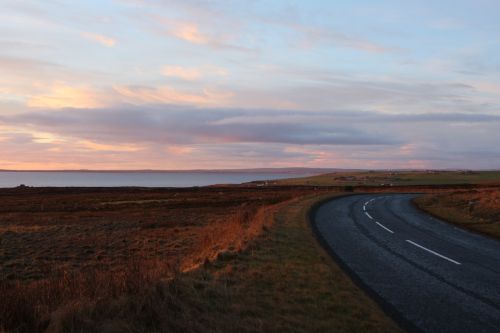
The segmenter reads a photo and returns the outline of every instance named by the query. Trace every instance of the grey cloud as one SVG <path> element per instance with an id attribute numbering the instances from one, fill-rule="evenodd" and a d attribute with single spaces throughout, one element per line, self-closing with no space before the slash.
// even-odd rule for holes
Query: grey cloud
<path id="1" fill-rule="evenodd" d="M 252 143 L 234 143 L 225 145 L 215 144 L 206 144 L 201 147 L 195 146 L 204 151 L 206 155 L 213 156 L 223 156 L 228 160 L 236 160 L 243 157 L 245 161 L 252 160 L 271 160 L 282 159 L 288 161 L 291 159 L 302 159 L 315 153 L 307 153 L 296 151 L 287 151 L 283 149 L 283 145 L 271 143 L 264 145 L 256 145 Z"/>
<path id="2" fill-rule="evenodd" d="M 500 63 L 496 57 L 490 57 L 488 52 L 487 56 L 477 57 L 471 57 L 465 60 L 463 64 L 461 64 L 461 68 L 457 69 L 457 71 L 463 74 L 470 75 L 497 75 L 500 71 Z"/>
<path id="3" fill-rule="evenodd" d="M 49 45 L 42 42 L 33 42 L 13 39 L 13 37 L 9 36 L 10 39 L 0 39 L 0 49 L 4 50 L 8 50 L 9 52 L 16 51 L 34 51 L 45 50 L 49 49 Z"/>
<path id="4" fill-rule="evenodd" d="M 300 111 L 257 109 L 209 109 L 151 105 L 142 107 L 130 106 L 106 109 L 67 109 L 59 111 L 44 111 L 0 116 L 0 125 L 49 133 L 106 144 L 138 144 L 144 147 L 144 153 L 160 159 L 162 148 L 171 145 L 188 145 L 195 149 L 191 158 L 207 161 L 219 157 L 225 160 L 238 157 L 248 162 L 277 161 L 304 165 L 316 159 L 332 161 L 338 155 L 353 163 L 345 166 L 369 167 L 363 163 L 384 167 L 407 165 L 405 161 L 415 160 L 422 161 L 434 167 L 462 167 L 491 168 L 500 166 L 497 143 L 500 139 L 500 114 L 458 113 L 387 114 L 367 111 L 335 110 L 329 111 Z M 20 143 L 16 146 L 23 145 L 23 138 L 12 138 Z M 131 154 L 142 156 L 140 152 Z"/>
<path id="5" fill-rule="evenodd" d="M 419 122 L 443 122 L 447 123 L 466 122 L 472 122 L 476 123 L 487 122 L 500 122 L 500 115 L 492 114 L 463 113 L 423 113 L 421 114 L 395 114 L 393 115 L 387 114 L 375 116 L 371 115 L 372 121 L 385 122 L 410 122 L 414 123 Z"/>
<path id="6" fill-rule="evenodd" d="M 116 142 L 148 142 L 185 144 L 239 142 L 332 145 L 360 145 L 399 144 L 405 141 L 399 131 L 388 131 L 380 128 L 385 124 L 390 127 L 411 125 L 415 128 L 409 132 L 416 132 L 420 128 L 415 124 L 436 124 L 443 123 L 447 126 L 456 123 L 500 123 L 500 115 L 492 114 L 462 113 L 385 114 L 374 112 L 348 111 L 328 111 L 318 112 L 278 110 L 203 109 L 168 106 L 153 106 L 135 107 L 125 106 L 121 108 L 99 109 L 68 109 L 61 111 L 34 112 L 0 117 L 0 123 L 24 127 L 92 140 Z"/>
<path id="7" fill-rule="evenodd" d="M 35 138 L 30 134 L 22 133 L 12 133 L 8 132 L 6 133 L 2 133 L 2 135 L 3 139 L 14 145 L 23 145 L 31 143 L 33 143 Z"/>
<path id="8" fill-rule="evenodd" d="M 336 75 L 314 71 L 279 71 L 275 73 L 281 78 L 285 78 L 291 82 L 301 82 L 296 84 L 269 89 L 251 88 L 252 89 L 233 88 L 234 95 L 233 102 L 238 105 L 247 105 L 257 108 L 272 105 L 287 104 L 294 108 L 305 108 L 309 110 L 346 109 L 372 109 L 380 105 L 384 107 L 383 111 L 403 113 L 414 113 L 431 112 L 435 113 L 452 112 L 468 112 L 491 113 L 500 111 L 500 100 L 484 98 L 475 91 L 473 87 L 459 82 L 430 83 L 422 82 L 376 79 L 362 79 L 352 78 L 345 75 Z"/>
<path id="9" fill-rule="evenodd" d="M 373 53 L 382 53 L 399 51 L 401 49 L 388 47 L 379 43 L 356 37 L 335 31 L 317 28 L 294 25 L 290 25 L 304 35 L 304 41 L 307 43 L 330 43 L 337 44 L 341 46 L 361 51 Z"/>
<path id="10" fill-rule="evenodd" d="M 302 118 L 295 122 L 283 122 L 274 120 L 267 110 L 215 110 L 159 107 L 127 108 L 119 109 L 96 109 L 92 110 L 70 109 L 59 111 L 40 112 L 0 117 L 0 122 L 9 125 L 29 127 L 33 129 L 58 133 L 63 135 L 101 141 L 122 142 L 159 142 L 185 144 L 243 142 L 334 145 L 357 145 L 396 144 L 401 142 L 392 135 L 363 130 L 354 124 L 350 124 L 330 117 L 328 122 L 317 121 L 313 113 L 306 119 L 307 113 L 302 111 Z M 244 116 L 250 118 L 263 115 L 269 117 L 268 121 L 257 123 L 240 122 L 224 124 L 219 120 L 230 119 L 236 115 Z M 289 116 L 295 113 L 285 111 Z M 323 116 L 328 114 L 317 114 Z"/>
<path id="11" fill-rule="evenodd" d="M 63 69 L 63 67 L 54 63 L 49 62 L 35 59 L 16 57 L 4 56 L 0 55 L 0 65 L 3 69 L 13 73 L 20 74 L 27 74 L 35 72 L 46 72 Z"/>

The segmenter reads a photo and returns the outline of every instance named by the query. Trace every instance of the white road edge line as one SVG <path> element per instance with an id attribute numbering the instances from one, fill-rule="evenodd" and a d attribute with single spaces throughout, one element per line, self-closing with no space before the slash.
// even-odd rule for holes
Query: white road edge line
<path id="1" fill-rule="evenodd" d="M 387 231 L 393 234 L 395 233 L 393 231 L 382 224 L 376 221 L 375 222 L 375 223 Z"/>
<path id="2" fill-rule="evenodd" d="M 366 215 L 371 219 L 373 219 L 373 217 L 367 212 L 365 212 L 365 216 Z"/>
<path id="3" fill-rule="evenodd" d="M 436 252 L 422 246 L 410 240 L 406 240 L 406 242 L 407 242 L 426 251 L 435 255 L 441 258 L 449 261 L 457 265 L 461 265 L 461 263 L 452 259 L 449 258 Z"/>

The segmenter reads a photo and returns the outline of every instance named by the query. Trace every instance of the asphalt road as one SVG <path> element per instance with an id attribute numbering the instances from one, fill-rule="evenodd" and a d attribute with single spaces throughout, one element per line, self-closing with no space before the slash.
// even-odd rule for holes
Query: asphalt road
<path id="1" fill-rule="evenodd" d="M 427 215 L 412 205 L 411 200 L 416 195 L 398 194 L 393 195 L 376 194 L 348 196 L 330 201 L 320 206 L 313 215 L 313 227 L 323 244 L 344 267 L 352 277 L 407 329 L 416 331 L 431 332 L 500 332 L 500 242 L 458 228 Z"/>

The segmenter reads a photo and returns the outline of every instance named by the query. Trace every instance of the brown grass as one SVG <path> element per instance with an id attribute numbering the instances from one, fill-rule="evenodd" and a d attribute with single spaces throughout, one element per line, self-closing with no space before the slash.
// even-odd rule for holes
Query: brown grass
<path id="1" fill-rule="evenodd" d="M 321 194 L 344 188 L 284 187 L 250 187 L 218 187 L 191 189 L 52 189 L 20 188 L 0 191 L 0 331 L 17 332 L 249 332 L 398 331 L 397 327 L 350 280 L 317 246 L 305 220 L 308 207 L 321 198 Z M 449 193 L 448 189 L 439 189 L 448 192 L 422 197 L 422 205 L 434 214 L 461 221 L 467 227 L 498 236 L 499 189 L 483 189 Z M 391 191 L 388 187 L 355 187 L 350 190 Z M 403 190 L 416 191 L 409 186 Z M 436 191 L 430 187 L 423 190 Z"/>
<path id="2" fill-rule="evenodd" d="M 267 226 L 263 234 L 250 244 L 243 252 L 220 252 L 217 260 L 196 270 L 177 275 L 168 281 L 145 275 L 142 267 L 132 267 L 131 272 L 117 278 L 120 283 L 113 283 L 118 289 L 110 288 L 106 284 L 111 277 L 102 276 L 103 285 L 93 293 L 94 288 L 83 288 L 85 296 L 57 308 L 40 327 L 49 332 L 363 332 L 400 332 L 399 328 L 336 266 L 318 246 L 306 221 L 308 208 L 323 197 L 316 195 L 286 205 L 261 215 L 262 224 Z M 75 275 L 61 285 L 63 289 L 74 282 Z M 87 286 L 101 286 L 98 281 L 88 281 Z"/>
<path id="3" fill-rule="evenodd" d="M 415 199 L 417 206 L 438 217 L 466 228 L 500 239 L 500 188 L 488 189 L 459 191 L 437 194 L 428 194 Z"/>
<path id="4" fill-rule="evenodd" d="M 216 258 L 219 253 L 241 251 L 265 227 L 263 217 L 277 204 L 305 194 L 307 190 L 284 189 L 278 190 L 215 188 L 177 190 L 22 189 L 1 191 L 0 222 L 0 261 L 0 329 L 16 332 L 29 332 L 42 331 L 53 326 L 54 316 L 66 309 L 91 304 L 97 305 L 105 300 L 136 297 L 159 283 Z"/>
<path id="5" fill-rule="evenodd" d="M 62 271 L 83 271 L 101 267 L 114 271 L 119 271 L 126 267 L 131 259 L 137 261 L 159 260 L 173 262 L 181 258 L 181 270 L 203 259 L 209 250 L 214 253 L 231 245 L 237 250 L 245 243 L 246 231 L 251 225 L 247 223 L 259 209 L 300 195 L 301 191 L 270 191 L 220 188 L 216 189 L 182 190 L 94 190 L 46 189 L 0 190 L 0 238 L 0 280 L 36 280 L 45 278 Z"/>

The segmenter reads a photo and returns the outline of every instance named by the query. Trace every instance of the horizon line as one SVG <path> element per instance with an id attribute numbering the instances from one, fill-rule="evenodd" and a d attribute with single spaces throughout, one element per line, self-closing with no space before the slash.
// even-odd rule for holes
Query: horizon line
<path id="1" fill-rule="evenodd" d="M 344 168 L 322 167 L 258 167 L 254 168 L 250 168 L 206 169 L 0 169 L 0 172 L 104 172 L 102 173 L 109 172 L 109 173 L 116 172 L 154 172 L 180 172 L 178 173 L 186 172 L 247 172 L 280 171 L 284 172 L 303 171 L 323 171 L 327 172 L 344 171 L 356 172 L 379 171 L 414 171 L 418 172 L 429 171 L 439 171 L 443 172 L 462 171 L 483 172 L 490 171 L 500 171 L 500 169 L 482 169 L 460 168 L 378 168 L 374 169 L 364 168 Z"/>

